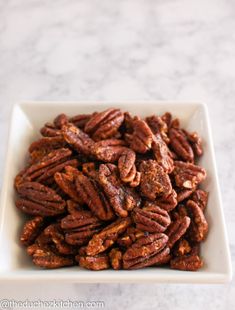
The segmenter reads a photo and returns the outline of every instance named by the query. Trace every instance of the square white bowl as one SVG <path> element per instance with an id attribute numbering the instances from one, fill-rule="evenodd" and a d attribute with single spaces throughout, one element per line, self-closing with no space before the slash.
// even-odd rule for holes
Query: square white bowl
<path id="1" fill-rule="evenodd" d="M 43 281 L 80 282 L 100 283 L 105 282 L 156 282 L 179 283 L 224 283 L 230 281 L 232 276 L 231 262 L 222 205 L 218 183 L 213 146 L 206 106 L 200 103 L 162 102 L 147 102 L 142 102 L 38 102 L 23 102 L 13 107 L 4 179 L 1 198 L 0 209 L 0 281 L 15 280 Z M 209 192 L 209 199 L 206 214 L 210 229 L 207 239 L 202 245 L 201 253 L 205 263 L 203 268 L 196 272 L 179 271 L 166 268 L 157 268 L 152 267 L 139 270 L 120 270 L 88 271 L 77 266 L 53 270 L 45 270 L 35 267 L 19 242 L 19 233 L 24 221 L 24 216 L 14 206 L 15 193 L 13 187 L 13 180 L 18 171 L 24 167 L 27 149 L 31 142 L 39 136 L 39 130 L 45 122 L 52 120 L 57 115 L 63 112 L 71 116 L 77 114 L 103 110 L 109 107 L 117 107 L 143 117 L 152 114 L 161 114 L 168 111 L 180 119 L 183 127 L 191 131 L 197 131 L 203 140 L 204 154 L 198 163 L 207 169 L 208 176 L 202 187 Z"/>

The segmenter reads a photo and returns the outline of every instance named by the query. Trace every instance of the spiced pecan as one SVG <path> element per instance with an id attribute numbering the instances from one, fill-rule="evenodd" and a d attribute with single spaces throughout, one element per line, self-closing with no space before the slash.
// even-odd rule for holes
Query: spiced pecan
<path id="1" fill-rule="evenodd" d="M 16 188 L 23 181 L 28 181 L 45 182 L 53 176 L 57 172 L 63 170 L 65 166 L 70 165 L 75 167 L 79 164 L 77 160 L 70 157 L 72 153 L 68 148 L 61 148 L 52 151 L 40 159 L 37 163 L 33 164 L 17 175 L 15 179 L 15 184 Z"/>
<path id="2" fill-rule="evenodd" d="M 109 253 L 110 263 L 113 269 L 118 270 L 122 268 L 122 252 L 117 248 L 113 248 Z"/>
<path id="3" fill-rule="evenodd" d="M 62 136 L 61 135 L 61 130 L 54 125 L 54 124 L 47 122 L 40 130 L 40 132 L 43 136 L 48 137 Z"/>
<path id="4" fill-rule="evenodd" d="M 75 185 L 76 183 L 76 188 L 78 193 L 81 197 L 84 202 L 85 203 L 86 203 L 91 210 L 99 219 L 104 220 L 110 220 L 114 218 L 114 214 L 109 202 L 108 201 L 103 192 L 99 187 L 97 182 L 94 180 L 89 178 L 81 173 L 76 178 Z"/>
<path id="5" fill-rule="evenodd" d="M 103 254 L 101 254 L 94 256 L 79 256 L 81 255 L 76 256 L 76 260 L 78 261 L 80 267 L 82 267 L 90 270 L 94 270 L 96 271 L 101 270 L 108 269 L 110 265 L 109 262 L 109 258 L 107 254 L 101 253 Z"/>
<path id="6" fill-rule="evenodd" d="M 149 161 L 142 161 L 140 165 L 141 178 L 140 185 L 141 194 L 145 197 L 151 200 L 155 200 L 157 197 L 170 194 L 171 191 L 172 193 L 172 188 L 171 183 L 169 177 L 164 171 L 163 169 L 156 161 L 152 160 L 147 160 Z"/>
<path id="7" fill-rule="evenodd" d="M 75 263 L 74 262 L 73 258 L 69 257 L 65 257 L 63 256 L 57 255 L 52 252 L 47 251 L 43 250 L 38 250 L 33 256 L 33 263 L 38 266 L 44 268 L 50 269 L 61 268 L 67 266 L 71 266 Z"/>
<path id="8" fill-rule="evenodd" d="M 207 192 L 203 190 L 199 189 L 195 191 L 190 197 L 190 199 L 197 203 L 198 206 L 204 211 L 207 205 L 208 199 L 208 192 Z"/>
<path id="9" fill-rule="evenodd" d="M 172 118 L 172 117 L 171 113 L 167 112 L 165 112 L 161 117 L 162 120 L 166 123 L 167 127 L 168 130 L 166 131 L 168 131 L 171 126 Z"/>
<path id="10" fill-rule="evenodd" d="M 61 114 L 60 114 L 55 118 L 53 122 L 55 127 L 61 129 L 64 125 L 68 123 L 68 117 L 63 113 Z"/>
<path id="11" fill-rule="evenodd" d="M 157 206 L 169 212 L 175 208 L 177 204 L 177 195 L 175 191 L 173 190 L 169 193 L 171 194 L 165 195 L 163 194 L 162 196 L 158 198 L 153 201 L 147 201 L 146 200 L 145 205 Z"/>
<path id="12" fill-rule="evenodd" d="M 174 165 L 174 164 L 170 150 L 169 150 L 167 145 L 162 139 L 160 134 L 157 134 L 153 136 L 152 148 L 155 158 L 155 159 L 158 163 L 164 170 L 166 173 L 170 173 L 173 171 Z"/>
<path id="13" fill-rule="evenodd" d="M 172 248 L 175 243 L 185 234 L 190 224 L 190 218 L 186 216 L 182 217 L 180 217 L 176 220 L 172 222 L 165 233 L 166 233 L 169 238 L 168 243 L 169 248 Z"/>
<path id="14" fill-rule="evenodd" d="M 193 241 L 199 242 L 203 241 L 206 237 L 208 232 L 208 224 L 202 210 L 198 205 L 198 204 L 191 200 L 187 200 L 186 208 L 188 212 L 191 219 L 191 224 L 189 230 L 190 239 Z"/>
<path id="15" fill-rule="evenodd" d="M 34 215 L 47 216 L 55 216 L 64 212 L 66 203 L 55 191 L 39 183 L 35 182 L 23 182 L 18 187 L 18 192 L 21 197 L 16 202 L 16 206 L 22 211 L 28 214 Z"/>
<path id="16" fill-rule="evenodd" d="M 128 248 L 123 255 L 123 269 L 137 269 L 142 268 L 156 264 L 169 254 L 169 249 L 166 245 L 168 240 L 168 238 L 165 234 L 161 233 L 154 233 L 156 234 L 151 234 L 146 237 L 145 236 L 139 239 Z"/>
<path id="17" fill-rule="evenodd" d="M 153 232 L 164 232 L 170 224 L 171 220 L 169 215 L 168 212 L 156 206 L 155 206 L 148 205 L 142 208 L 135 208 L 132 213 L 132 215 L 133 219 L 136 224 L 136 228 L 144 231 Z"/>
<path id="18" fill-rule="evenodd" d="M 169 143 L 169 139 L 167 134 L 168 132 L 168 128 L 167 124 L 163 119 L 162 117 L 155 115 L 153 115 L 146 118 L 146 121 L 152 131 L 154 135 L 159 134 L 160 134 L 162 138 L 165 143 Z"/>
<path id="19" fill-rule="evenodd" d="M 169 131 L 170 145 L 173 150 L 182 160 L 192 163 L 194 162 L 194 155 L 193 150 L 190 144 L 187 139 L 187 138 L 185 134 L 181 129 L 172 128 L 171 127 Z"/>
<path id="20" fill-rule="evenodd" d="M 197 133 L 196 132 L 190 133 L 188 133 L 188 132 L 184 130 L 185 133 L 189 142 L 190 143 L 192 148 L 194 152 L 194 155 L 199 157 L 200 156 L 203 154 L 202 140 L 201 139 Z"/>
<path id="21" fill-rule="evenodd" d="M 177 199 L 178 203 L 181 202 L 187 198 L 191 196 L 191 195 L 195 190 L 195 188 L 191 189 L 179 188 L 181 189 L 177 189 Z"/>
<path id="22" fill-rule="evenodd" d="M 87 134 L 77 127 L 70 123 L 68 123 L 62 127 L 62 133 L 65 140 L 69 145 L 79 153 L 81 153 L 88 156 L 91 155 L 91 150 L 94 144 L 94 142 Z"/>
<path id="23" fill-rule="evenodd" d="M 128 227 L 125 233 L 117 239 L 117 243 L 122 247 L 128 247 L 138 239 L 144 236 L 148 236 L 150 234 L 147 232 L 145 232 L 134 227 Z"/>
<path id="24" fill-rule="evenodd" d="M 198 255 L 183 255 L 185 256 L 180 256 L 175 258 L 170 261 L 170 266 L 173 270 L 174 269 L 189 271 L 196 271 L 202 267 L 203 266 L 203 262 Z"/>
<path id="25" fill-rule="evenodd" d="M 181 161 L 175 161 L 175 167 L 173 171 L 173 173 L 176 185 L 180 188 L 191 189 L 193 189 L 199 184 L 206 178 L 206 173 L 205 169 L 199 166 L 190 163 L 186 163 Z"/>
<path id="26" fill-rule="evenodd" d="M 85 126 L 87 122 L 88 122 L 92 115 L 90 114 L 78 114 L 80 115 L 76 115 L 70 118 L 69 117 L 69 122 L 74 124 L 77 127 L 81 129 L 84 129 Z"/>
<path id="27" fill-rule="evenodd" d="M 92 116 L 86 124 L 84 130 L 86 133 L 90 134 L 95 141 L 106 139 L 111 137 L 115 137 L 124 119 L 124 114 L 119 110 L 121 109 L 111 109 L 113 108 L 100 112 Z"/>
<path id="28" fill-rule="evenodd" d="M 133 128 L 133 133 L 131 134 L 125 134 L 125 139 L 128 143 L 130 146 L 130 148 L 136 152 L 141 153 L 145 153 L 149 150 L 151 149 L 153 138 L 153 134 L 147 123 L 143 120 L 139 119 L 135 119 L 132 124 Z"/>
<path id="29" fill-rule="evenodd" d="M 85 210 L 78 210 L 67 216 L 61 220 L 61 227 L 65 232 L 66 233 L 65 238 L 66 242 L 72 245 L 83 245 L 87 243 L 94 234 L 100 231 L 103 225 L 103 222 L 101 221 L 96 217 L 89 211 Z"/>
<path id="30" fill-rule="evenodd" d="M 131 220 L 128 216 L 127 218 L 121 218 L 117 220 L 111 224 L 107 226 L 100 232 L 94 235 L 87 245 L 86 250 L 87 255 L 89 255 L 93 256 L 103 252 L 110 247 L 111 247 L 121 234 L 125 232 L 125 231 L 131 224 Z"/>
<path id="31" fill-rule="evenodd" d="M 20 240 L 23 245 L 27 246 L 33 243 L 36 238 L 39 234 L 44 224 L 43 217 L 39 216 L 37 216 L 32 219 L 27 221 L 24 225 L 20 236 Z"/>
<path id="32" fill-rule="evenodd" d="M 117 168 L 115 165 L 109 164 L 102 164 L 99 168 L 99 182 L 103 189 L 112 207 L 116 214 L 122 217 L 128 217 L 128 212 L 140 204 L 140 198 L 134 190 L 123 185 L 118 177 Z"/>

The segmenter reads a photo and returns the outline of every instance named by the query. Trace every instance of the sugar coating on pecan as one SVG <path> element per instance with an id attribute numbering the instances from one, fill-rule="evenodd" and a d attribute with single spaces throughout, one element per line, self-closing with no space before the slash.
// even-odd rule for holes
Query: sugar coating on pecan
<path id="1" fill-rule="evenodd" d="M 188 189 L 192 189 L 194 188 L 203 181 L 204 181 L 206 177 L 206 173 L 205 169 L 199 166 L 190 163 L 186 163 L 181 161 L 175 161 L 175 167 L 173 173 L 177 187 Z"/>
<path id="2" fill-rule="evenodd" d="M 169 176 L 165 173 L 163 169 L 156 161 L 152 160 L 147 160 L 149 161 L 142 161 L 140 165 L 141 178 L 140 185 L 141 194 L 145 197 L 151 200 L 155 200 L 158 197 L 163 195 L 168 195 L 172 190 L 172 188 Z"/>
<path id="3" fill-rule="evenodd" d="M 185 234 L 190 224 L 190 218 L 186 216 L 182 217 L 181 217 L 171 223 L 166 232 L 166 233 L 169 238 L 168 243 L 169 248 L 172 248 L 175 243 Z"/>
<path id="4" fill-rule="evenodd" d="M 133 219 L 136 224 L 136 228 L 142 230 L 142 231 L 155 232 L 164 232 L 170 224 L 171 220 L 169 215 L 167 211 L 164 210 L 157 206 L 146 205 L 142 208 L 135 208 L 132 213 L 132 215 Z"/>
<path id="5" fill-rule="evenodd" d="M 43 226 L 44 220 L 43 222 L 43 217 L 39 216 L 37 216 L 27 221 L 24 225 L 20 236 L 20 240 L 23 245 L 27 246 L 33 243 L 36 238 L 39 234 Z"/>
<path id="6" fill-rule="evenodd" d="M 99 168 L 99 182 L 103 189 L 115 213 L 121 217 L 128 217 L 128 211 L 133 209 L 140 204 L 140 198 L 134 190 L 123 185 L 118 177 L 118 172 L 116 166 L 112 164 L 102 164 Z"/>
<path id="7" fill-rule="evenodd" d="M 91 117 L 87 123 L 86 124 L 84 130 L 86 133 L 90 134 L 95 141 L 101 140 L 116 136 L 119 128 L 123 122 L 124 118 L 124 114 L 118 109 L 111 108 L 102 112 L 97 113 Z"/>
<path id="8" fill-rule="evenodd" d="M 165 143 L 169 143 L 169 139 L 167 134 L 168 132 L 168 128 L 167 124 L 163 119 L 162 117 L 155 115 L 153 115 L 146 118 L 146 121 L 152 131 L 154 135 L 159 134 L 160 134 L 162 138 Z"/>
<path id="9" fill-rule="evenodd" d="M 154 155 L 155 159 L 158 163 L 164 170 L 166 173 L 170 173 L 172 172 L 174 168 L 174 164 L 170 150 L 169 150 L 167 145 L 162 139 L 160 134 L 157 134 L 153 136 L 152 148 Z"/>
<path id="10" fill-rule="evenodd" d="M 172 190 L 169 194 L 165 195 L 162 195 L 162 196 L 158 198 L 153 201 L 147 201 L 146 204 L 151 205 L 155 205 L 167 211 L 168 212 L 172 211 L 177 205 L 177 195 L 175 191 L 176 190 Z"/>
<path id="11" fill-rule="evenodd" d="M 118 270 L 122 268 L 122 252 L 117 248 L 113 248 L 109 253 L 110 263 L 112 267 L 114 270 Z"/>
<path id="12" fill-rule="evenodd" d="M 167 245 L 168 238 L 165 234 L 161 233 L 154 233 L 156 234 L 151 234 L 145 237 L 145 236 L 139 239 L 128 248 L 123 255 L 123 269 L 137 269 L 142 268 L 156 264 L 164 257 L 169 254 L 169 248 L 166 248 L 166 243 Z"/>
<path id="13" fill-rule="evenodd" d="M 110 247 L 111 247 L 121 234 L 125 232 L 125 231 L 131 224 L 131 220 L 128 216 L 127 218 L 121 218 L 117 220 L 111 224 L 105 227 L 102 231 L 97 234 L 95 234 L 89 242 L 86 248 L 86 252 L 88 256 L 89 255 L 93 256 L 102 252 L 103 252 Z"/>

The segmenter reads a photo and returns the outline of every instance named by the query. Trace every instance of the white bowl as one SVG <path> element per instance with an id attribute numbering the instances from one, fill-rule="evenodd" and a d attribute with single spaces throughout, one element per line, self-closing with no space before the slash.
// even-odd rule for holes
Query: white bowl
<path id="1" fill-rule="evenodd" d="M 214 154 L 207 110 L 205 105 L 198 103 L 160 102 L 111 102 L 107 103 L 97 102 L 24 102 L 14 106 L 12 115 L 7 157 L 1 200 L 0 250 L 0 281 L 13 280 L 47 281 L 52 280 L 74 282 L 141 282 L 146 281 L 176 283 L 221 283 L 228 282 L 232 276 L 231 263 L 222 205 L 218 183 Z M 109 270 L 95 272 L 79 268 L 78 266 L 53 270 L 43 270 L 34 266 L 23 247 L 19 244 L 19 232 L 24 221 L 24 216 L 14 206 L 15 193 L 13 187 L 13 180 L 18 171 L 23 168 L 28 147 L 33 140 L 39 137 L 39 130 L 45 122 L 51 120 L 58 114 L 63 112 L 69 115 L 92 112 L 96 110 L 102 110 L 109 107 L 119 107 L 132 113 L 142 116 L 154 114 L 161 114 L 167 111 L 171 112 L 174 116 L 179 117 L 183 126 L 190 131 L 197 131 L 203 140 L 204 150 L 204 155 L 201 159 L 199 164 L 206 168 L 208 176 L 202 187 L 210 193 L 206 216 L 208 220 L 210 229 L 208 237 L 202 245 L 201 253 L 205 263 L 203 268 L 196 272 L 181 271 L 155 267 L 131 271 L 123 270 L 119 271 Z"/>

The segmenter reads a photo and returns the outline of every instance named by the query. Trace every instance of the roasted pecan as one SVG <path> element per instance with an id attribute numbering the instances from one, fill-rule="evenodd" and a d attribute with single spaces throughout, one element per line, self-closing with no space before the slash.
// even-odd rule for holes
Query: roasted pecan
<path id="1" fill-rule="evenodd" d="M 190 197 L 190 199 L 197 203 L 198 206 L 204 211 L 207 205 L 208 199 L 208 192 L 207 192 L 203 190 L 199 189 L 195 191 Z"/>
<path id="2" fill-rule="evenodd" d="M 62 219 L 61 224 L 62 229 L 65 231 L 66 235 L 65 240 L 66 238 L 66 242 L 72 245 L 82 245 L 86 244 L 93 235 L 101 230 L 103 223 L 89 211 L 83 210 L 78 211 L 77 209 L 77 211 L 69 215 Z"/>
<path id="3" fill-rule="evenodd" d="M 94 141 L 85 133 L 80 129 L 70 123 L 68 123 L 62 127 L 62 133 L 64 138 L 69 145 L 79 153 L 81 153 L 88 156 L 91 155 L 91 150 L 94 144 Z"/>
<path id="4" fill-rule="evenodd" d="M 190 133 L 188 133 L 188 132 L 184 130 L 185 133 L 189 142 L 190 143 L 192 148 L 194 152 L 194 155 L 199 157 L 200 156 L 203 154 L 202 140 L 201 139 L 196 132 Z"/>
<path id="5" fill-rule="evenodd" d="M 133 219 L 136 224 L 136 228 L 144 231 L 153 232 L 163 232 L 166 230 L 169 225 L 171 221 L 170 217 L 168 214 L 168 212 L 156 206 L 155 206 L 148 205 L 143 208 L 135 208 L 132 213 Z"/>
<path id="6" fill-rule="evenodd" d="M 147 205 L 152 206 L 157 206 L 167 211 L 168 212 L 172 210 L 176 207 L 177 203 L 177 195 L 175 191 L 173 189 L 172 192 L 170 194 L 166 195 L 164 195 L 160 197 L 153 201 L 146 201 L 145 203 L 146 207 Z"/>
<path id="7" fill-rule="evenodd" d="M 134 190 L 123 185 L 118 177 L 117 170 L 117 166 L 110 164 L 102 164 L 99 168 L 99 182 L 103 189 L 110 203 L 116 214 L 122 217 L 128 216 L 128 211 L 132 210 L 132 209 L 140 204 L 140 199 L 138 195 Z"/>
<path id="8" fill-rule="evenodd" d="M 56 174 L 55 172 L 54 178 L 59 187 L 61 188 L 64 193 L 65 193 L 71 198 L 75 201 L 81 204 L 83 204 L 83 201 L 76 189 L 75 182 L 75 176 L 70 173 L 61 173 L 57 172 Z M 79 172 L 77 169 L 76 176 Z"/>
<path id="9" fill-rule="evenodd" d="M 47 236 L 50 240 L 50 242 L 53 242 L 58 252 L 59 253 L 63 255 L 70 255 L 75 253 L 76 252 L 76 248 L 66 243 L 65 238 L 65 237 L 59 223 L 55 223 L 57 224 L 52 224 L 47 227 L 44 231 L 45 236 Z"/>
<path id="10" fill-rule="evenodd" d="M 61 114 L 60 114 L 55 118 L 53 122 L 56 128 L 57 128 L 61 129 L 64 125 L 68 123 L 68 117 L 63 113 Z"/>
<path id="11" fill-rule="evenodd" d="M 110 265 L 109 262 L 109 258 L 107 254 L 101 253 L 103 254 L 101 254 L 94 256 L 82 256 L 78 255 L 77 254 L 76 259 L 79 264 L 79 266 L 90 270 L 94 270 L 96 271 L 101 270 L 108 269 Z"/>
<path id="12" fill-rule="evenodd" d="M 168 240 L 168 238 L 165 234 L 161 233 L 155 233 L 145 237 L 145 236 L 139 239 L 129 247 L 123 255 L 123 269 L 137 269 L 142 268 L 156 264 L 169 254 L 169 249 L 166 245 Z"/>
<path id="13" fill-rule="evenodd" d="M 192 189 L 193 189 L 199 184 L 206 178 L 206 173 L 205 169 L 199 166 L 190 163 L 186 163 L 181 161 L 175 161 L 175 167 L 173 171 L 173 173 L 175 180 L 176 185 L 181 188 Z"/>
<path id="14" fill-rule="evenodd" d="M 16 202 L 16 206 L 22 211 L 28 214 L 34 215 L 47 216 L 55 216 L 64 212 L 66 203 L 55 191 L 39 183 L 35 182 L 23 182 L 18 187 L 18 192 L 21 197 Z"/>
<path id="15" fill-rule="evenodd" d="M 122 268 L 122 252 L 117 248 L 113 248 L 109 253 L 110 263 L 113 269 L 118 270 Z"/>
<path id="16" fill-rule="evenodd" d="M 177 199 L 178 203 L 181 202 L 187 198 L 191 196 L 191 195 L 195 190 L 195 188 L 191 189 L 179 188 L 181 189 L 177 189 Z"/>
<path id="17" fill-rule="evenodd" d="M 166 123 L 167 127 L 168 131 L 171 126 L 172 118 L 172 117 L 171 113 L 167 112 L 165 113 L 161 116 L 161 119 Z"/>
<path id="18" fill-rule="evenodd" d="M 120 246 L 128 248 L 126 247 L 128 247 L 132 244 L 138 239 L 144 236 L 148 236 L 150 234 L 147 232 L 145 232 L 134 227 L 128 227 L 125 233 L 117 239 L 117 242 Z"/>
<path id="19" fill-rule="evenodd" d="M 45 126 L 41 128 L 40 131 L 41 134 L 46 137 L 50 137 L 61 136 L 61 130 L 57 128 L 54 124 L 48 122 L 44 125 Z"/>
<path id="20" fill-rule="evenodd" d="M 33 243 L 36 238 L 39 234 L 40 233 L 43 226 L 44 220 L 43 222 L 43 217 L 39 216 L 37 216 L 30 220 L 29 220 L 24 224 L 23 229 L 21 233 L 20 239 L 21 243 L 27 246 Z"/>
<path id="21" fill-rule="evenodd" d="M 57 255 L 52 252 L 43 250 L 37 250 L 33 256 L 33 263 L 38 266 L 44 268 L 50 269 L 59 268 L 67 266 L 72 266 L 74 263 L 73 259 L 74 258 Z"/>
<path id="22" fill-rule="evenodd" d="M 57 149 L 52 151 L 46 155 L 38 162 L 30 166 L 16 176 L 15 183 L 16 188 L 23 181 L 35 181 L 40 183 L 45 182 L 53 176 L 57 172 L 63 170 L 65 166 L 70 165 L 75 167 L 78 165 L 78 161 L 75 159 L 70 159 L 71 152 L 72 151 L 66 148 Z"/>
<path id="23" fill-rule="evenodd" d="M 62 136 L 57 136 L 53 137 L 44 137 L 32 143 L 29 148 L 30 158 L 30 163 L 35 163 L 39 161 L 40 160 L 51 151 L 54 149 L 57 149 L 62 148 L 66 146 L 66 143 Z"/>
<path id="24" fill-rule="evenodd" d="M 135 161 L 136 157 L 135 152 L 129 149 L 125 149 L 119 158 L 118 163 L 118 167 L 120 175 L 121 180 L 126 183 L 133 182 L 132 185 L 132 187 L 139 186 L 138 181 L 140 181 L 139 174 L 136 170 Z"/>
<path id="25" fill-rule="evenodd" d="M 181 129 L 172 128 L 171 127 L 169 131 L 170 145 L 176 154 L 185 161 L 192 163 L 194 162 L 194 155 L 193 150 L 187 139 L 186 135 L 185 134 Z"/>
<path id="26" fill-rule="evenodd" d="M 81 174 L 76 177 L 76 188 L 78 193 L 91 210 L 99 219 L 104 220 L 110 220 L 114 218 L 114 214 L 112 209 L 107 199 L 95 180 L 89 178 L 81 173 Z"/>
<path id="27" fill-rule="evenodd" d="M 191 200 L 187 200 L 186 208 L 188 212 L 191 219 L 191 224 L 189 230 L 190 239 L 193 241 L 199 242 L 203 241 L 206 237 L 208 232 L 208 224 L 202 210 L 198 205 L 198 204 Z"/>
<path id="28" fill-rule="evenodd" d="M 166 173 L 170 173 L 173 171 L 174 165 L 174 164 L 171 153 L 168 148 L 167 144 L 162 139 L 160 134 L 157 134 L 153 136 L 152 148 L 155 158 L 155 159 L 158 163 L 164 170 Z"/>
<path id="29" fill-rule="evenodd" d="M 170 262 L 170 266 L 173 270 L 174 269 L 189 271 L 196 271 L 202 267 L 203 266 L 203 262 L 198 255 L 185 255 L 183 256 L 177 257 L 171 260 Z"/>
<path id="30" fill-rule="evenodd" d="M 117 220 L 111 224 L 105 227 L 102 231 L 97 234 L 95 234 L 89 242 L 86 248 L 86 252 L 88 256 L 89 255 L 93 256 L 102 252 L 103 252 L 110 247 L 111 247 L 121 234 L 125 232 L 125 231 L 131 224 L 131 220 L 128 216 L 127 218 L 121 218 Z"/>
<path id="31" fill-rule="evenodd" d="M 69 117 L 69 122 L 74 124 L 77 127 L 81 129 L 84 129 L 85 126 L 87 122 L 88 122 L 92 115 L 90 114 L 78 114 L 80 115 L 76 115 L 70 118 Z"/>
<path id="32" fill-rule="evenodd" d="M 188 228 L 190 224 L 190 218 L 186 216 L 179 218 L 173 222 L 171 223 L 166 232 L 167 236 L 169 237 L 168 244 L 168 245 L 171 249 L 175 243 L 184 235 Z"/>
<path id="33" fill-rule="evenodd" d="M 152 115 L 152 116 L 146 118 L 146 121 L 152 131 L 154 135 L 159 134 L 160 134 L 162 138 L 165 143 L 169 143 L 169 139 L 167 134 L 168 132 L 168 128 L 167 124 L 163 119 L 163 118 L 156 115 Z"/>
<path id="34" fill-rule="evenodd" d="M 102 112 L 96 114 L 92 116 L 86 124 L 84 130 L 85 132 L 90 134 L 95 141 L 106 139 L 111 137 L 115 137 L 124 119 L 124 114 L 119 110 L 121 109 L 109 109 Z"/>
<path id="35" fill-rule="evenodd" d="M 151 200 L 155 200 L 157 197 L 170 194 L 171 191 L 172 193 L 172 188 L 171 183 L 169 177 L 164 171 L 163 169 L 156 161 L 152 160 L 147 160 L 149 161 L 143 161 L 140 165 L 141 178 L 140 185 L 141 194 L 147 198 Z"/>
<path id="36" fill-rule="evenodd" d="M 146 153 L 147 151 L 151 149 L 153 138 L 153 134 L 147 123 L 143 120 L 137 119 L 135 119 L 132 124 L 133 128 L 133 133 L 131 134 L 125 134 L 125 139 L 128 143 L 129 144 L 131 149 L 139 153 Z"/>

